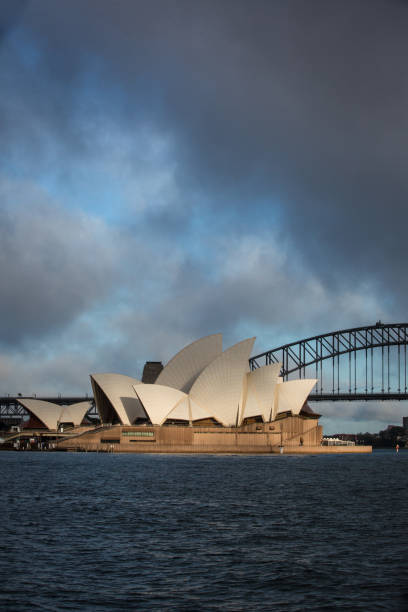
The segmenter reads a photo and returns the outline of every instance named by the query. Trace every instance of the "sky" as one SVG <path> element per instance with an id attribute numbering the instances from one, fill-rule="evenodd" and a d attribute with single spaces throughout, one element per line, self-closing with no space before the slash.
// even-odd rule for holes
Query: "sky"
<path id="1" fill-rule="evenodd" d="M 1 0 L 0 15 L 0 394 L 90 393 L 89 373 L 109 371 L 140 377 L 145 360 L 167 360 L 187 343 L 207 334 L 223 332 L 225 346 L 256 335 L 255 354 L 310 335 L 383 321 L 405 323 L 408 290 L 406 229 L 408 218 L 408 3 L 404 0 L 309 0 L 196 0 Z M 407 403 L 375 403 L 318 404 L 325 431 L 376 431 L 408 414 Z"/>

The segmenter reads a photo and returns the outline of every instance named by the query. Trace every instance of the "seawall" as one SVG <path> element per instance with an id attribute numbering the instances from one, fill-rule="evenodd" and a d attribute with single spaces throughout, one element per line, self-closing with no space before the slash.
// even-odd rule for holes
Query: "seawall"
<path id="1" fill-rule="evenodd" d="M 372 450 L 370 446 L 321 446 L 322 429 L 315 420 L 298 417 L 290 417 L 271 423 L 256 423 L 236 428 L 172 426 L 113 426 L 103 427 L 64 439 L 56 444 L 56 450 L 123 453 L 181 453 L 194 454 L 198 453 L 223 454 L 304 454 L 368 453 Z"/>

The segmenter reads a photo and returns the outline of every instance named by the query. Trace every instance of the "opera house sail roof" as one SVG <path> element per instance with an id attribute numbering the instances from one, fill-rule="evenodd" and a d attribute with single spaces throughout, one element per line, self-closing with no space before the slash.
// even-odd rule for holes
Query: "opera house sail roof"
<path id="1" fill-rule="evenodd" d="M 276 415 L 277 402 L 275 400 L 276 395 L 275 391 L 281 367 L 281 363 L 276 363 L 258 368 L 256 370 L 247 373 L 244 379 L 242 408 L 241 411 L 241 421 L 245 418 L 254 417 L 261 415 L 265 422 L 273 420 Z"/>
<path id="2" fill-rule="evenodd" d="M 117 422 L 126 425 L 130 425 L 138 418 L 145 418 L 146 415 L 133 387 L 134 384 L 141 384 L 139 380 L 121 374 L 111 373 L 104 373 L 102 374 L 91 374 L 91 381 L 94 393 L 95 401 L 102 423 L 113 423 Z"/>
<path id="3" fill-rule="evenodd" d="M 222 353 L 222 334 L 214 334 L 200 339 L 192 343 L 184 348 L 172 358 L 160 373 L 155 383 L 181 390 L 187 394 L 202 371 Z"/>
<path id="4" fill-rule="evenodd" d="M 248 362 L 255 338 L 251 338 L 234 345 L 225 351 L 209 364 L 197 379 L 191 389 L 190 394 L 193 401 L 210 412 L 210 416 L 226 426 L 234 426 L 238 424 L 238 413 L 242 390 L 242 384 L 244 376 L 249 367 Z"/>
<path id="5" fill-rule="evenodd" d="M 183 411 L 183 405 L 188 402 L 188 395 L 180 390 L 158 384 L 140 384 L 134 386 L 134 390 L 141 401 L 149 417 L 152 424 L 159 425 L 163 424 L 170 412 L 178 406 Z M 187 421 L 188 419 L 188 411 L 187 413 Z"/>
<path id="6" fill-rule="evenodd" d="M 282 365 L 278 363 L 264 366 L 250 373 L 248 362 L 255 338 L 246 339 L 222 351 L 222 334 L 215 334 L 200 339 L 188 345 L 173 357 L 162 370 L 154 383 L 146 384 L 135 378 L 114 373 L 92 374 L 91 379 L 96 404 L 102 423 L 129 425 L 142 422 L 158 425 L 176 421 L 189 424 L 209 419 L 227 427 L 239 426 L 248 419 L 257 418 L 265 422 L 272 421 L 284 413 L 299 414 L 311 390 L 316 383 L 315 379 L 284 382 L 278 377 Z"/>
<path id="7" fill-rule="evenodd" d="M 295 380 L 282 383 L 277 385 L 277 413 L 290 412 L 294 415 L 299 414 L 308 396 L 317 382 L 317 379 L 302 379 L 300 380 Z"/>
<path id="8" fill-rule="evenodd" d="M 86 414 L 91 407 L 91 403 L 87 401 L 69 405 L 61 405 L 46 401 L 29 398 L 19 398 L 19 403 L 36 419 L 46 428 L 52 430 L 57 430 L 59 425 L 63 423 L 71 423 L 75 426 L 80 426 Z"/>

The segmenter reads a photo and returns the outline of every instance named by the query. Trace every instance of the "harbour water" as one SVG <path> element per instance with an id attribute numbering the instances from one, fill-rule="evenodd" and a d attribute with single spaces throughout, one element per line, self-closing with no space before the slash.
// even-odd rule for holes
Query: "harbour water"
<path id="1" fill-rule="evenodd" d="M 114 611 L 119 610 L 235 611 L 388 610 L 408 610 L 408 495 L 407 491 L 408 451 L 376 451 L 371 455 L 279 456 L 149 455 L 11 452 L 0 453 L 2 479 L 0 557 L 1 582 L 0 609 L 9 611 L 44 610 Z"/>

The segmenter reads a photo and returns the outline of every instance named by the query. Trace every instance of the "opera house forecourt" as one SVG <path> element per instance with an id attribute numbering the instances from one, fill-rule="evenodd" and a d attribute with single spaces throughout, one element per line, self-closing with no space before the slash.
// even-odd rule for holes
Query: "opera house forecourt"
<path id="1" fill-rule="evenodd" d="M 249 371 L 249 359 L 255 338 L 246 339 L 223 351 L 221 334 L 215 334 L 197 340 L 180 351 L 163 367 L 160 362 L 146 362 L 142 381 L 124 375 L 111 373 L 91 374 L 91 380 L 95 401 L 101 422 L 100 427 L 88 428 L 57 443 L 58 450 L 70 450 L 151 453 L 288 453 L 369 452 L 371 447 L 349 447 L 322 446 L 322 429 L 318 422 L 319 415 L 313 412 L 306 401 L 317 379 L 303 379 L 284 382 L 279 376 L 281 364 L 275 363 Z"/>

